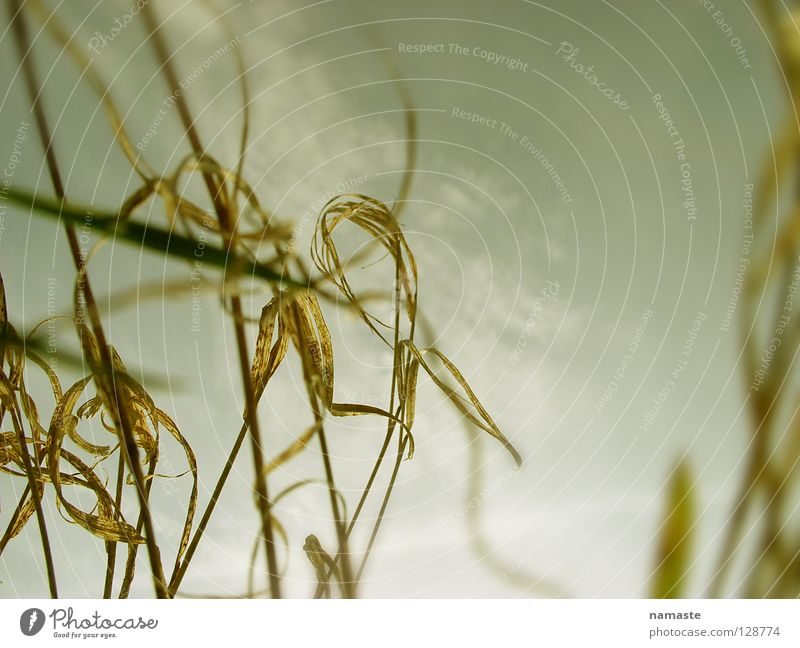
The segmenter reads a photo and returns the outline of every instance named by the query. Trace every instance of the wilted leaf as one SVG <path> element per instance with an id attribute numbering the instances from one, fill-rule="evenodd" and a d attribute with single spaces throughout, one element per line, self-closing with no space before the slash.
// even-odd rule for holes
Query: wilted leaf
<path id="1" fill-rule="evenodd" d="M 333 235 L 336 228 L 345 223 L 353 223 L 365 232 L 384 249 L 394 261 L 397 298 L 403 302 L 408 320 L 412 327 L 416 317 L 417 289 L 417 269 L 415 259 L 408 245 L 397 220 L 388 207 L 380 201 L 361 194 L 351 194 L 335 198 L 326 205 L 319 218 L 315 232 L 311 253 L 315 264 L 325 278 L 337 287 L 348 300 L 371 330 L 391 346 L 390 342 L 377 327 L 393 328 L 367 312 L 351 287 L 345 272 L 346 265 L 340 257 Z"/>
<path id="2" fill-rule="evenodd" d="M 412 357 L 426 372 L 434 383 L 445 393 L 456 408 L 472 423 L 502 443 L 505 448 L 512 456 L 518 467 L 522 462 L 521 456 L 501 431 L 475 395 L 464 377 L 451 361 L 435 348 L 431 347 L 419 350 L 409 339 L 401 343 L 408 351 Z M 430 354 L 439 359 L 444 367 L 461 389 L 461 393 L 453 389 L 442 380 L 424 358 L 425 354 Z M 412 380 L 414 388 L 416 387 L 416 375 Z M 413 396 L 411 402 L 413 408 Z"/>
<path id="3" fill-rule="evenodd" d="M 331 574 L 335 576 L 337 580 L 341 580 L 337 566 L 335 562 L 331 557 L 322 547 L 318 539 L 314 534 L 309 534 L 306 539 L 303 548 L 306 555 L 314 570 L 318 580 L 317 593 L 317 597 L 330 597 L 330 580 Z"/>
<path id="4" fill-rule="evenodd" d="M 62 444 L 66 432 L 60 415 L 57 420 L 61 423 L 51 425 L 47 446 L 47 472 L 53 484 L 59 503 L 67 512 L 72 519 L 94 535 L 108 541 L 115 541 L 130 544 L 142 544 L 144 540 L 135 529 L 121 519 L 114 519 L 115 510 L 114 501 L 103 484 L 91 469 L 75 455 L 63 449 Z M 80 484 L 93 491 L 97 498 L 97 506 L 98 514 L 89 513 L 80 509 L 67 500 L 62 491 L 62 474 L 60 468 L 62 455 L 78 472 L 84 481 Z"/>

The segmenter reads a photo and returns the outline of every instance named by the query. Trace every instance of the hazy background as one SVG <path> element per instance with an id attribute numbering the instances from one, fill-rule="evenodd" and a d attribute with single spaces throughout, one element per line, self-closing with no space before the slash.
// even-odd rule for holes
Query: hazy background
<path id="1" fill-rule="evenodd" d="M 736 326 L 721 330 L 735 280 L 743 232 L 745 187 L 759 172 L 785 104 L 769 46 L 749 2 L 719 0 L 711 11 L 700 2 L 621 1 L 326 2 L 223 2 L 249 68 L 252 118 L 246 175 L 264 204 L 283 218 L 298 221 L 298 249 L 306 255 L 316 216 L 312 206 L 340 183 L 389 202 L 396 198 L 405 162 L 403 87 L 416 113 L 418 153 L 410 199 L 401 219 L 420 266 L 420 307 L 438 334 L 437 344 L 461 368 L 495 419 L 526 459 L 520 471 L 492 439 L 482 439 L 485 487 L 477 513 L 503 570 L 474 550 L 465 514 L 469 470 L 469 441 L 456 416 L 429 381 L 421 383 L 415 457 L 404 465 L 360 593 L 364 596 L 458 597 L 535 595 L 540 590 L 509 585 L 509 577 L 545 576 L 565 596 L 644 596 L 655 556 L 654 537 L 663 512 L 665 480 L 685 452 L 694 471 L 701 514 L 692 594 L 707 581 L 738 478 L 747 433 Z M 204 504 L 241 422 L 240 382 L 231 327 L 212 286 L 203 286 L 200 331 L 191 331 L 191 296 L 186 291 L 114 313 L 107 333 L 130 367 L 170 379 L 168 386 L 148 386 L 159 405 L 173 416 L 198 453 Z M 112 139 L 104 112 L 68 57 L 30 19 L 38 68 L 68 196 L 100 208 L 117 206 L 138 184 Z M 170 92 L 159 72 L 140 15 L 95 54 L 87 49 L 94 34 L 108 35 L 132 4 L 49 2 L 109 84 L 134 142 L 142 139 Z M 48 280 L 53 278 L 58 313 L 69 310 L 73 276 L 64 234 L 51 222 L 7 206 L 0 228 L 0 263 L 13 322 L 26 331 L 48 314 Z M 251 458 L 243 454 L 184 585 L 187 593 L 242 593 L 257 520 L 251 495 Z M 234 59 L 229 53 L 203 68 L 185 92 L 207 148 L 223 163 L 235 164 L 242 116 Z M 2 163 L 11 153 L 19 126 L 30 123 L 12 184 L 53 195 L 4 13 L 0 43 Z M 337 399 L 384 404 L 391 358 L 352 319 L 327 308 L 337 356 Z M 230 39 L 203 2 L 154 2 L 184 79 Z M 325 489 L 312 487 L 286 500 L 277 511 L 293 542 L 285 588 L 296 597 L 313 592 L 313 574 L 300 548 L 308 532 L 333 546 Z M 167 278 L 189 286 L 189 268 L 122 244 L 108 245 L 91 262 L 91 281 L 100 295 Z M 380 421 L 348 419 L 328 424 L 337 478 L 352 510 L 384 435 Z M 50 507 L 60 588 L 65 596 L 98 596 L 102 591 L 103 544 L 60 522 Z M 263 400 L 261 414 L 269 451 L 278 452 L 310 424 L 298 364 L 284 365 Z M 42 596 L 46 586 L 35 523 L 0 558 L 0 596 Z M 144 153 L 158 171 L 171 172 L 190 150 L 173 106 Z M 165 555 L 173 554 L 189 477 L 162 486 L 155 506 Z M 322 473 L 316 444 L 271 480 L 272 489 Z M 686 366 L 662 405 L 654 406 L 699 315 L 704 317 Z M 0 519 L 12 511 L 24 483 L 6 476 L 0 482 Z M 615 105 L 572 66 L 587 66 L 630 107 Z M 683 140 L 696 213 L 689 217 L 676 140 Z M 643 316 L 648 323 L 622 379 L 614 378 Z M 162 460 L 172 474 L 186 470 L 179 448 L 167 446 Z M 659 93 L 680 135 L 671 138 L 652 97 Z M 406 44 L 442 44 L 444 53 L 405 54 Z M 514 70 L 481 58 L 481 51 L 520 60 Z M 144 561 L 134 594 L 152 594 Z M 494 126 L 454 116 L 454 108 L 495 120 Z M 62 324 L 58 343 L 75 350 L 73 331 Z M 552 164 L 550 171 L 524 146 L 527 140 Z M 363 549 L 369 524 L 354 535 L 354 547 Z M 578 49 L 571 62 L 558 50 L 562 42 Z M 735 38 L 746 51 L 747 64 L 736 55 Z M 256 294 L 251 304 L 255 313 L 267 296 Z M 617 392 L 599 406 L 611 381 Z M 732 30 L 717 25 L 716 10 Z"/>

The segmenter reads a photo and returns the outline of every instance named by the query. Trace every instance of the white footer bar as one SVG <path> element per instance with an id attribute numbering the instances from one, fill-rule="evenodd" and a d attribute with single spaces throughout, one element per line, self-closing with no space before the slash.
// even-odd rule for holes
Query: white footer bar
<path id="1" fill-rule="evenodd" d="M 705 647 L 748 646 L 800 647 L 800 601 L 688 600 L 675 601 L 625 600 L 365 600 L 354 601 L 178 600 L 163 602 L 148 600 L 109 601 L 89 600 L 4 600 L 0 601 L 0 635 L 8 646 L 75 645 L 137 646 L 184 646 L 188 639 L 203 647 L 211 642 L 236 642 L 236 646 L 285 647 L 329 646 L 403 648 L 411 646 L 478 646 L 489 648 L 528 646 L 598 646 L 629 647 L 680 645 Z"/>

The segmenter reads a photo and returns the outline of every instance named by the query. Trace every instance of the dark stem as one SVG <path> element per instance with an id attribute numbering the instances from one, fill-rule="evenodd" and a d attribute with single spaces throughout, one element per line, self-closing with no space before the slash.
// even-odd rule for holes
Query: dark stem
<path id="1" fill-rule="evenodd" d="M 1 556 L 11 538 L 11 533 L 19 518 L 30 493 L 30 484 L 26 484 L 22 494 L 13 514 L 0 541 L 0 554 Z"/>
<path id="2" fill-rule="evenodd" d="M 107 556 L 106 578 L 105 578 L 103 598 L 107 599 L 111 598 L 112 594 L 116 563 L 117 542 L 106 542 Z M 125 464 L 121 452 L 120 454 L 118 465 L 116 489 L 115 494 L 115 518 L 119 519 L 121 508 L 123 489 Z"/>
<path id="3" fill-rule="evenodd" d="M 356 583 L 353 579 L 346 522 L 343 518 L 339 505 L 332 467 L 323 425 L 323 416 L 318 397 L 312 385 L 312 369 L 308 351 L 308 344 L 304 336 L 303 328 L 299 323 L 296 327 L 298 338 L 298 350 L 301 356 L 303 371 L 309 399 L 318 432 L 328 488 L 331 509 L 333 514 L 338 543 L 338 550 L 328 575 L 329 579 L 337 562 L 341 563 L 341 581 L 342 591 L 345 598 L 355 598 L 355 589 Z M 299 308 L 296 303 L 293 307 L 296 322 L 300 320 Z"/>
<path id="4" fill-rule="evenodd" d="M 58 598 L 57 583 L 50 543 L 43 511 L 41 504 L 42 496 L 40 480 L 41 469 L 38 465 L 35 473 L 22 426 L 15 409 L 10 411 L 20 447 L 20 451 L 34 504 L 41 540 L 42 547 L 45 559 L 50 593 L 52 598 Z"/>
<path id="5" fill-rule="evenodd" d="M 398 447 L 392 474 L 375 523 L 372 530 L 369 541 L 355 579 L 360 580 L 364 572 L 375 541 L 383 520 L 396 480 L 403 457 L 405 453 L 408 437 L 401 435 L 398 439 Z"/>
<path id="6" fill-rule="evenodd" d="M 108 374 L 111 382 L 111 414 L 115 428 L 119 431 L 123 441 L 120 447 L 135 479 L 140 508 L 143 515 L 147 546 L 156 595 L 160 599 L 166 596 L 166 586 L 148 504 L 144 495 L 143 476 L 138 459 L 138 450 L 127 413 L 122 406 L 116 383 L 112 361 L 100 320 L 98 311 L 88 278 L 85 273 L 80 288 L 86 303 L 92 328 L 100 350 L 102 370 Z M 10 7 L 14 24 L 15 39 L 22 65 L 25 79 L 42 144 L 44 148 L 48 169 L 57 197 L 63 201 L 65 193 L 54 151 L 52 138 L 40 100 L 43 94 L 39 92 L 32 60 L 26 22 L 22 12 L 20 0 L 12 0 Z M 74 228 L 65 223 L 65 228 L 74 265 L 79 273 L 86 272 L 85 263 Z"/>
<path id="7" fill-rule="evenodd" d="M 243 322 L 241 301 L 238 294 L 233 294 L 231 301 L 241 374 L 245 395 L 246 422 L 250 432 L 255 478 L 255 490 L 261 521 L 261 529 L 264 539 L 270 586 L 273 598 L 280 598 L 280 579 L 277 562 L 267 482 L 264 472 L 263 448 L 250 379 L 250 364 Z M 196 157 L 201 161 L 204 156 L 204 149 L 196 129 L 183 93 L 178 91 L 180 86 L 172 61 L 150 5 L 143 8 L 143 16 L 153 42 L 154 47 L 170 90 L 176 98 L 176 105 L 188 139 Z M 229 248 L 233 247 L 235 227 L 222 196 L 222 187 L 210 173 L 203 171 L 202 176 Z"/>

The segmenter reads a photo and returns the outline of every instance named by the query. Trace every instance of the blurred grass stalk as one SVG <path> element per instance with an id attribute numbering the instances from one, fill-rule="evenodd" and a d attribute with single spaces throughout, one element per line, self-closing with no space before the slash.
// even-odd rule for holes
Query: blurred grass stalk
<path id="1" fill-rule="evenodd" d="M 797 467 L 800 460 L 800 423 L 795 363 L 800 344 L 800 320 L 796 295 L 800 273 L 800 191 L 796 190 L 800 169 L 800 132 L 798 128 L 798 108 L 800 104 L 800 14 L 797 3 L 790 9 L 775 0 L 758 0 L 789 100 L 789 115 L 771 145 L 772 155 L 767 158 L 754 186 L 753 217 L 754 243 L 742 293 L 739 325 L 743 355 L 742 374 L 751 427 L 746 450 L 745 467 L 723 535 L 721 549 L 706 592 L 712 597 L 734 596 L 787 598 L 800 596 L 800 532 L 797 528 L 796 501 L 798 492 Z M 691 507 L 691 479 L 680 466 L 673 474 L 661 536 L 658 562 L 650 591 L 653 597 L 679 597 L 684 591 L 679 585 L 688 578 L 692 562 L 685 544 L 695 523 Z M 793 204 L 780 216 L 781 201 L 788 198 Z M 754 384 L 757 375 L 762 384 Z"/>
<path id="2" fill-rule="evenodd" d="M 797 4 L 791 9 L 772 0 L 761 0 L 760 4 L 777 58 L 780 74 L 788 93 L 790 112 L 785 126 L 780 129 L 773 156 L 768 159 L 754 189 L 753 220 L 756 253 L 747 275 L 742 298 L 743 323 L 741 327 L 746 370 L 745 379 L 752 429 L 745 472 L 726 531 L 722 552 L 710 588 L 711 596 L 721 596 L 728 592 L 751 597 L 800 597 L 800 534 L 797 528 L 793 500 L 797 495 L 796 469 L 800 458 L 800 420 L 797 416 L 797 385 L 793 370 L 800 343 L 800 318 L 795 297 L 800 247 L 800 194 L 795 187 L 800 170 L 800 139 L 797 120 L 800 103 L 800 39 Z M 748 567 L 731 589 L 725 585 L 733 573 L 734 560 L 754 530 L 755 546 L 746 549 L 754 553 L 745 562 Z M 765 369 L 764 363 L 765 352 L 776 339 L 779 346 Z M 793 202 L 783 217 L 779 210 L 784 196 Z M 760 387 L 753 387 L 754 376 L 761 370 L 766 374 Z M 768 239 L 769 230 L 773 229 L 778 233 L 773 242 Z M 756 529 L 747 528 L 748 521 L 755 521 Z"/>

